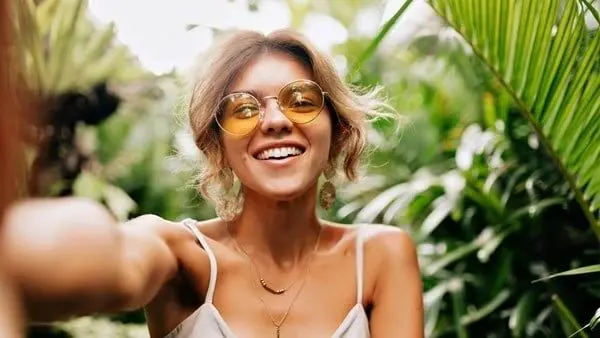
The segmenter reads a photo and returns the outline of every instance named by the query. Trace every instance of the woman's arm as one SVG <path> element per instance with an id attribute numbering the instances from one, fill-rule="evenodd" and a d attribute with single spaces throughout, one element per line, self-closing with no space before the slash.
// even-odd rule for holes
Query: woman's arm
<path id="1" fill-rule="evenodd" d="M 18 338 L 23 337 L 23 331 L 24 325 L 22 313 L 17 293 L 13 284 L 6 273 L 0 257 L 0 337 L 13 338 Z"/>
<path id="2" fill-rule="evenodd" d="M 373 300 L 373 307 L 370 320 L 371 333 L 373 338 L 386 337 L 424 338 L 424 317 L 422 285 L 415 246 L 407 233 L 403 231 L 389 231 L 376 235 L 377 246 L 375 249 L 381 257 L 381 262 L 375 286 Z"/>
<path id="3" fill-rule="evenodd" d="M 167 222 L 156 216 L 142 216 L 121 225 L 98 203 L 76 198 L 33 200 L 19 203 L 8 210 L 4 219 L 1 253 L 9 271 L 23 296 L 25 310 L 29 318 L 40 321 L 58 320 L 73 316 L 136 309 L 149 302 L 165 282 L 173 276 L 177 269 L 177 260 L 167 243 L 170 227 Z"/>

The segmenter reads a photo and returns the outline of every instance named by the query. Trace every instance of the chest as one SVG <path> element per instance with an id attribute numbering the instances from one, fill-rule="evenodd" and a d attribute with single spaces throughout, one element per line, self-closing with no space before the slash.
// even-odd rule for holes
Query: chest
<path id="1" fill-rule="evenodd" d="M 356 258 L 352 250 L 339 253 L 319 256 L 312 262 L 309 271 L 281 284 L 273 283 L 274 288 L 283 287 L 289 282 L 294 284 L 281 295 L 274 295 L 261 287 L 258 276 L 254 268 L 248 261 L 223 254 L 219 256 L 216 280 L 211 308 L 208 315 L 211 320 L 219 321 L 236 337 L 277 337 L 277 332 L 282 337 L 330 337 L 344 325 L 354 320 L 356 316 L 366 316 L 361 305 L 359 309 L 357 288 L 358 282 Z M 163 332 L 168 332 L 190 316 L 196 315 L 197 309 L 204 302 L 209 284 L 206 271 L 202 269 L 202 264 L 184 261 L 184 272 L 191 290 L 187 293 L 173 293 L 171 299 L 165 301 L 171 309 L 178 308 L 168 320 L 162 316 Z M 363 271 L 363 297 L 361 301 L 367 305 L 370 298 L 373 280 L 370 276 L 370 268 Z M 189 306 L 191 299 L 200 299 L 195 306 Z"/>

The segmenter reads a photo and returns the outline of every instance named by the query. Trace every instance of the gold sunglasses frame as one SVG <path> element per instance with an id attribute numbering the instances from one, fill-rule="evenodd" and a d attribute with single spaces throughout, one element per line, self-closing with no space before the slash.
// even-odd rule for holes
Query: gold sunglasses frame
<path id="1" fill-rule="evenodd" d="M 328 93 L 324 91 L 320 85 L 314 81 L 306 79 L 298 79 L 285 84 L 279 90 L 276 96 L 263 96 L 262 101 L 269 99 L 275 99 L 277 103 L 278 108 L 284 116 L 293 123 L 304 125 L 313 122 L 322 112 L 325 106 L 325 100 Z M 321 105 L 314 117 L 308 121 L 304 122 L 296 122 L 286 115 L 280 104 L 279 97 L 284 89 L 293 84 L 298 82 L 306 83 L 310 83 L 320 90 L 322 97 Z M 219 102 L 218 107 L 222 105 L 225 100 L 234 95 L 245 94 L 255 100 L 259 108 L 259 118 L 254 127 L 246 133 L 233 133 L 227 130 L 219 123 L 218 115 L 221 109 L 217 109 L 213 114 L 214 119 L 220 129 L 228 134 L 236 136 L 246 136 L 252 133 L 260 124 L 264 119 L 266 107 L 264 107 L 260 100 L 250 93 L 241 91 L 243 92 L 233 92 L 223 97 Z"/>

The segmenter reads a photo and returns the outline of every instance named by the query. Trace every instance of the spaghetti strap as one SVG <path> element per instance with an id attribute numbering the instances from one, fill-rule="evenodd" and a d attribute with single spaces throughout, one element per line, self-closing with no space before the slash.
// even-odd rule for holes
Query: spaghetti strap
<path id="1" fill-rule="evenodd" d="M 216 258 L 206 239 L 202 233 L 197 229 L 196 225 L 197 221 L 190 219 L 186 219 L 181 222 L 186 228 L 192 232 L 197 241 L 207 254 L 209 259 L 210 271 L 210 275 L 209 284 L 205 300 L 206 303 L 212 303 L 213 297 L 214 295 L 217 276 L 217 263 Z"/>
<path id="2" fill-rule="evenodd" d="M 364 259 L 364 242 L 363 235 L 362 226 L 358 226 L 357 230 L 356 239 L 356 271 L 357 277 L 356 275 L 357 285 L 357 303 L 362 305 L 363 291 L 363 281 Z"/>

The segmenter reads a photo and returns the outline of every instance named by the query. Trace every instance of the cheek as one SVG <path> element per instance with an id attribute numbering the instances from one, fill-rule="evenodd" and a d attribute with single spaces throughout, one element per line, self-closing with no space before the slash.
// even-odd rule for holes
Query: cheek
<path id="1" fill-rule="evenodd" d="M 318 150 L 319 155 L 322 155 L 326 160 L 328 157 L 331 145 L 332 137 L 332 123 L 329 112 L 325 111 L 323 115 L 318 118 L 313 125 L 307 128 L 306 132 L 312 147 Z"/>
<path id="2" fill-rule="evenodd" d="M 229 137 L 223 137 L 222 142 L 224 153 L 227 163 L 235 169 L 237 163 L 241 163 L 245 158 L 240 154 L 245 154 L 248 143 L 247 141 L 234 139 Z"/>

